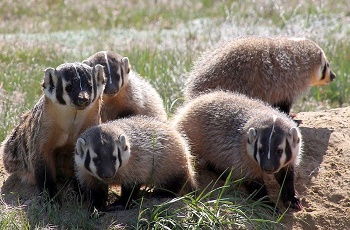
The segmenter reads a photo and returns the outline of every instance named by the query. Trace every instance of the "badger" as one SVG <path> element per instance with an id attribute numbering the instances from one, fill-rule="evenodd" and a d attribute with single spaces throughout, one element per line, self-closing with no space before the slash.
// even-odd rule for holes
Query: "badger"
<path id="1" fill-rule="evenodd" d="M 93 67 L 80 63 L 64 63 L 55 68 L 48 67 L 45 71 L 42 86 L 43 94 L 33 108 L 22 116 L 19 123 L 6 138 L 2 144 L 1 150 L 2 150 L 4 166 L 8 173 L 17 175 L 23 182 L 31 184 L 36 184 L 40 193 L 46 190 L 52 199 L 57 196 L 56 175 L 56 159 L 59 158 L 61 153 L 68 157 L 69 166 L 73 175 L 74 171 L 74 146 L 79 134 L 89 127 L 100 123 L 100 114 L 101 96 L 104 89 L 105 81 L 104 73 L 102 65 L 97 65 Z"/>
<path id="2" fill-rule="evenodd" d="M 260 100 L 249 98 L 242 94 L 219 91 L 215 91 L 200 96 L 190 101 L 180 108 L 171 120 L 172 126 L 187 138 L 193 155 L 207 164 L 208 168 L 220 175 L 231 170 L 233 179 L 245 179 L 244 185 L 250 193 L 257 192 L 254 198 L 259 199 L 268 195 L 263 176 L 269 174 L 273 175 L 281 186 L 281 197 L 284 203 L 295 209 L 301 210 L 302 206 L 294 187 L 294 168 L 298 163 L 302 150 L 302 136 L 295 122 L 287 115 L 273 108 Z"/>
<path id="3" fill-rule="evenodd" d="M 121 193 L 120 198 L 110 205 L 109 208 L 118 207 L 128 208 L 131 201 L 136 199 L 141 186 L 154 187 L 154 193 L 158 195 L 169 195 L 169 192 L 175 194 L 182 195 L 191 192 L 197 188 L 195 173 L 192 167 L 192 160 L 186 140 L 174 129 L 168 124 L 154 117 L 149 117 L 142 115 L 138 115 L 127 118 L 122 118 L 92 127 L 85 131 L 78 139 L 76 144 L 75 161 L 75 167 L 76 177 L 83 191 L 90 195 L 90 201 L 89 210 L 98 209 L 105 209 L 106 205 L 109 185 L 121 185 Z"/>
<path id="4" fill-rule="evenodd" d="M 256 98 L 264 101 L 286 113 L 289 114 L 293 104 L 301 94 L 307 92 L 310 86 L 319 86 L 326 85 L 335 79 L 335 75 L 330 68 L 329 63 L 322 49 L 314 42 L 308 39 L 300 38 L 274 37 L 276 38 L 258 37 L 253 37 L 238 38 L 224 43 L 203 53 L 194 64 L 191 69 L 184 90 L 185 100 L 189 100 L 203 93 L 214 90 L 219 89 L 226 91 L 232 91 L 244 94 L 250 97 Z"/>
<path id="5" fill-rule="evenodd" d="M 167 120 L 167 115 L 161 97 L 151 84 L 142 78 L 135 72 L 131 69 L 128 57 L 124 57 L 119 54 L 109 51 L 99 51 L 88 58 L 88 59 L 83 62 L 91 66 L 98 64 L 105 66 L 105 73 L 107 81 L 103 96 L 103 105 L 101 109 L 101 116 L 102 122 L 113 120 L 119 118 L 135 115 L 145 115 L 159 118 L 162 120 Z"/>

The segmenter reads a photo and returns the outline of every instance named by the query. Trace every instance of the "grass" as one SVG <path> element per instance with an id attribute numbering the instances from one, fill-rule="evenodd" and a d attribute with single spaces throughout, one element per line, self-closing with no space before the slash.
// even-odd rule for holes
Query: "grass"
<path id="1" fill-rule="evenodd" d="M 42 1 L 5 0 L 0 2 L 0 141 L 4 140 L 6 136 L 18 122 L 19 116 L 32 107 L 41 95 L 40 83 L 43 77 L 43 71 L 48 67 L 55 67 L 64 62 L 81 61 L 99 50 L 112 50 L 129 57 L 133 69 L 149 80 L 162 97 L 169 116 L 182 104 L 182 91 L 187 74 L 193 62 L 202 51 L 220 42 L 234 37 L 254 34 L 270 36 L 275 35 L 303 36 L 313 39 L 323 48 L 337 77 L 335 81 L 328 86 L 311 89 L 309 93 L 300 98 L 293 108 L 294 112 L 317 110 L 345 106 L 349 105 L 349 93 L 350 48 L 347 41 L 350 33 L 349 18 L 350 13 L 347 0 L 296 1 L 260 0 L 185 1 L 159 0 L 148 1 L 122 0 L 117 2 L 109 1 L 101 1 L 97 4 L 92 1 L 81 2 L 56 0 Z M 142 203 L 134 221 L 130 226 L 149 229 L 214 227 L 231 226 L 237 228 L 271 228 L 280 224 L 280 217 L 275 217 L 267 211 L 267 215 L 257 215 L 265 212 L 256 211 L 265 206 L 261 203 L 242 198 L 239 194 L 227 192 L 230 186 L 226 185 L 214 191 L 209 191 L 197 197 L 189 195 L 147 207 Z M 92 228 L 98 226 L 111 229 L 119 228 L 117 217 L 112 217 L 105 223 L 99 219 L 87 219 L 84 205 L 67 194 L 68 206 L 63 207 L 64 215 L 56 215 L 62 212 L 53 207 L 44 211 L 40 202 L 33 201 L 27 208 L 17 205 L 9 205 L 3 200 L 0 204 L 0 228 L 21 229 L 48 228 L 52 225 L 69 228 Z"/>

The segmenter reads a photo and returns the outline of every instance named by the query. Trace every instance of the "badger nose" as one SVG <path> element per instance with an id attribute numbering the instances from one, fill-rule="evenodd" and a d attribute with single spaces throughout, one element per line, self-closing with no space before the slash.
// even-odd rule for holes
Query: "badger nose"
<path id="1" fill-rule="evenodd" d="M 104 94 L 111 96 L 113 96 L 118 93 L 119 89 L 119 88 L 111 84 L 110 84 L 106 85 L 106 86 L 104 90 Z"/>
<path id="2" fill-rule="evenodd" d="M 107 179 L 105 180 L 111 179 L 115 176 L 114 175 L 112 171 L 108 171 L 110 172 L 104 172 L 102 175 L 102 179 Z"/>
<path id="3" fill-rule="evenodd" d="M 88 104 L 89 102 L 89 96 L 87 92 L 80 92 L 78 96 L 78 105 L 83 106 Z"/>
<path id="4" fill-rule="evenodd" d="M 330 71 L 330 78 L 332 82 L 336 77 L 336 76 L 333 71 Z"/>
<path id="5" fill-rule="evenodd" d="M 274 167 L 271 165 L 264 165 L 260 168 L 263 168 L 261 169 L 267 173 L 271 173 L 274 172 Z"/>

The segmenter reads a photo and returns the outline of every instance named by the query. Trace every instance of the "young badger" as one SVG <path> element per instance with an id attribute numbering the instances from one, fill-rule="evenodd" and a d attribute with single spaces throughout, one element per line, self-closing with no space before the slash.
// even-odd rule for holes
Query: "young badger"
<path id="1" fill-rule="evenodd" d="M 83 133 L 77 141 L 76 147 L 75 162 L 76 176 L 82 187 L 91 196 L 90 211 L 94 208 L 100 209 L 105 207 L 108 193 L 108 185 L 112 185 L 116 184 L 121 185 L 121 198 L 111 205 L 114 206 L 121 205 L 127 208 L 131 200 L 136 198 L 141 185 L 154 186 L 156 192 L 162 193 L 165 189 L 177 194 L 185 194 L 196 189 L 195 173 L 192 168 L 191 156 L 188 149 L 187 143 L 183 137 L 175 130 L 165 123 L 157 120 L 157 118 L 144 116 L 132 116 L 134 117 L 118 119 L 114 121 L 90 128 Z"/>
<path id="2" fill-rule="evenodd" d="M 57 194 L 56 181 L 56 160 L 61 154 L 71 153 L 70 157 L 71 167 L 73 173 L 74 159 L 73 161 L 74 150 L 74 146 L 79 134 L 90 126 L 99 124 L 100 118 L 99 114 L 100 112 L 101 96 L 104 88 L 105 80 L 103 66 L 99 65 L 93 67 L 80 63 L 65 63 L 55 68 L 46 68 L 42 86 L 44 94 L 35 105 L 34 108 L 23 115 L 20 122 L 8 136 L 2 144 L 2 150 L 4 165 L 7 172 L 13 174 L 17 174 L 23 181 L 32 184 L 36 184 L 41 193 L 45 188 L 52 199 Z"/>
<path id="3" fill-rule="evenodd" d="M 102 122 L 113 120 L 123 117 L 134 115 L 145 115 L 159 118 L 163 120 L 167 120 L 167 117 L 163 103 L 161 98 L 157 91 L 153 88 L 151 84 L 142 78 L 134 71 L 130 70 L 129 59 L 111 51 L 101 51 L 96 53 L 83 62 L 91 66 L 98 64 L 105 66 L 105 73 L 107 81 L 103 97 L 103 105 L 101 109 L 101 116 Z"/>
<path id="4" fill-rule="evenodd" d="M 218 91 L 202 95 L 192 100 L 179 110 L 172 121 L 175 128 L 187 137 L 190 144 L 192 153 L 200 159 L 204 160 L 214 171 L 220 174 L 227 170 L 233 170 L 232 177 L 235 179 L 246 178 L 245 185 L 250 193 L 257 191 L 256 198 L 264 197 L 267 193 L 263 178 L 263 174 L 273 174 L 282 187 L 281 196 L 285 204 L 290 204 L 292 208 L 300 210 L 302 206 L 294 188 L 294 167 L 297 163 L 301 150 L 302 143 L 300 132 L 296 125 L 287 115 L 276 110 L 260 101 L 248 98 L 244 95 L 226 92 Z"/>
<path id="5" fill-rule="evenodd" d="M 260 99 L 288 114 L 289 114 L 291 107 L 300 94 L 307 92 L 309 86 L 321 86 L 329 83 L 336 77 L 329 67 L 329 63 L 322 49 L 314 42 L 308 39 L 296 38 L 277 38 L 255 37 L 248 37 L 234 39 L 206 52 L 196 61 L 189 74 L 184 92 L 186 100 L 196 97 L 202 93 L 208 91 L 215 89 L 219 89 L 233 91 L 244 94 L 250 97 Z"/>

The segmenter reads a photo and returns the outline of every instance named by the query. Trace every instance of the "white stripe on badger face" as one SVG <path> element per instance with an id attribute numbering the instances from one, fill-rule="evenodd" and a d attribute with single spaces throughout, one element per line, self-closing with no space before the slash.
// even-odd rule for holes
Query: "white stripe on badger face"
<path id="1" fill-rule="evenodd" d="M 108 63 L 107 51 L 103 52 L 105 53 L 105 58 L 107 66 L 107 68 L 109 76 L 109 83 L 112 84 L 112 79 L 111 75 L 109 61 Z"/>
<path id="2" fill-rule="evenodd" d="M 268 154 L 268 159 L 270 159 L 271 155 L 271 144 L 272 136 L 274 132 L 276 120 L 277 120 L 277 116 L 275 115 L 273 115 L 273 124 L 271 132 L 269 139 L 269 144 L 268 149 L 269 147 Z"/>
<path id="3" fill-rule="evenodd" d="M 73 62 L 73 65 L 75 69 L 77 76 L 80 82 L 80 90 L 82 91 L 81 79 L 76 67 L 76 66 Z"/>

